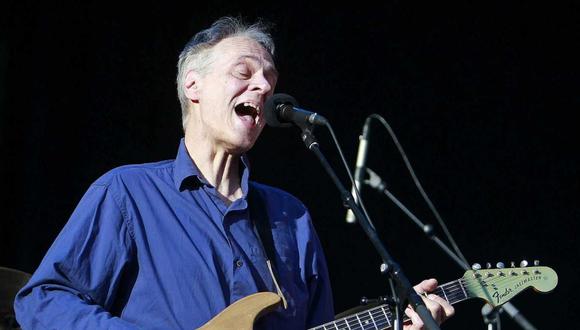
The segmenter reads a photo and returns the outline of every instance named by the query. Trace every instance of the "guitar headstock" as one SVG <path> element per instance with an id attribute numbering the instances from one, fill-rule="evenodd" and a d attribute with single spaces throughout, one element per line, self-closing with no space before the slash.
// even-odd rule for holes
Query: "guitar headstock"
<path id="1" fill-rule="evenodd" d="M 461 280 L 468 297 L 474 297 L 484 299 L 491 305 L 495 307 L 502 305 L 527 288 L 532 287 L 538 292 L 546 293 L 551 291 L 556 287 L 558 280 L 556 272 L 552 268 L 541 266 L 500 268 L 490 269 L 477 269 L 466 271 Z"/>

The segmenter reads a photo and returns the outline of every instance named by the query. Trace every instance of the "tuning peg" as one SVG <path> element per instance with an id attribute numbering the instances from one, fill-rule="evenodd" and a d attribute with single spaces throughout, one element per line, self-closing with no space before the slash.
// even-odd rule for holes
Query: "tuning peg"
<path id="1" fill-rule="evenodd" d="M 513 268 L 517 267 L 516 266 L 514 261 L 511 261 L 510 263 L 510 267 Z"/>
<path id="2" fill-rule="evenodd" d="M 478 263 L 474 263 L 471 268 L 476 271 L 481 269 L 482 268 L 480 264 Z"/>
<path id="3" fill-rule="evenodd" d="M 380 266 L 380 272 L 383 274 L 385 274 L 390 270 L 388 265 L 386 263 L 382 263 Z"/>
<path id="4" fill-rule="evenodd" d="M 534 266 L 539 266 L 540 262 L 539 260 L 534 260 Z"/>
<path id="5" fill-rule="evenodd" d="M 487 262 L 486 264 L 486 268 L 489 269 L 491 268 L 491 263 Z"/>
<path id="6" fill-rule="evenodd" d="M 505 264 L 502 262 L 498 262 L 496 265 L 496 267 L 502 269 L 500 268 L 505 268 Z"/>
<path id="7" fill-rule="evenodd" d="M 528 261 L 526 260 L 522 260 L 520 263 L 520 267 L 527 267 L 528 265 Z"/>

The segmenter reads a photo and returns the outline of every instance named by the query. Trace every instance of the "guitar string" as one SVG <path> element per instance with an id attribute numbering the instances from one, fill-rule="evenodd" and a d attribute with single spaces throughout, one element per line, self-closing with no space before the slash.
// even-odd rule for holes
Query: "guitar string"
<path id="1" fill-rule="evenodd" d="M 390 309 L 384 307 L 388 305 L 382 305 L 376 307 L 349 317 L 322 325 L 323 328 L 313 328 L 316 329 L 326 329 L 326 326 L 333 326 L 338 329 L 339 322 L 343 323 L 353 330 L 364 329 L 368 326 L 375 328 L 378 326 L 391 326 L 390 319 L 392 316 Z M 474 288 L 467 287 L 467 280 L 461 279 L 441 285 L 431 292 L 438 295 L 451 303 L 456 303 L 468 299 L 466 288 L 472 292 Z M 494 285 L 499 285 L 507 281 L 512 281 L 515 279 L 512 273 L 515 269 L 503 275 L 493 274 Z M 534 275 L 532 272 L 518 274 L 520 279 L 522 275 Z M 497 280 L 497 276 L 506 276 L 503 278 Z M 520 268 L 516 270 L 522 270 Z M 484 277 L 482 280 L 486 280 Z"/>
<path id="2" fill-rule="evenodd" d="M 381 328 L 385 326 L 390 327 L 391 323 L 392 314 L 389 309 L 386 308 L 386 305 L 382 305 L 355 315 L 358 316 L 352 316 L 333 322 L 335 323 L 328 324 L 328 327 L 334 326 L 337 329 L 341 322 L 346 325 L 350 330 L 366 329 L 370 327 L 370 329 L 376 329 L 376 327 L 381 327 Z M 403 321 L 410 320 L 406 315 Z M 465 297 L 463 294 L 460 296 Z M 454 302 L 458 302 L 458 300 Z"/>
<path id="3" fill-rule="evenodd" d="M 390 325 L 384 313 L 386 305 L 381 305 L 364 312 L 357 314 L 362 317 L 351 316 L 325 324 L 323 328 L 314 328 L 317 329 L 325 329 L 329 327 L 333 326 L 338 329 L 347 329 L 343 327 L 342 328 L 342 324 L 346 325 L 349 329 L 353 330 L 364 329 L 368 326 L 372 326 L 377 325 L 379 326 Z M 372 323 L 372 318 L 379 320 Z M 364 314 L 369 314 L 369 316 L 363 315 Z M 368 322 L 370 318 L 371 322 Z"/>
<path id="4" fill-rule="evenodd" d="M 338 322 L 343 322 L 352 330 L 364 329 L 368 326 L 390 326 L 390 319 L 392 318 L 392 314 L 390 310 L 386 308 L 386 305 L 382 305 L 346 318 L 323 325 L 326 326 L 338 326 Z M 452 303 L 460 301 L 460 299 L 467 299 L 463 291 L 457 283 L 460 280 L 453 282 L 444 284 L 435 289 L 433 293 L 443 292 L 443 289 L 446 289 L 446 293 L 448 300 Z M 453 293 L 453 289 L 457 289 L 457 292 Z M 408 320 L 408 319 L 405 315 L 405 319 Z"/>
<path id="5" fill-rule="evenodd" d="M 355 330 L 364 329 L 362 330 L 371 329 L 384 329 L 392 326 L 391 321 L 393 318 L 392 312 L 387 307 L 387 305 L 383 305 L 368 311 L 358 314 L 359 318 L 355 320 L 354 316 L 341 321 L 343 324 L 347 325 L 347 328 L 338 328 L 341 329 L 346 329 Z M 450 299 L 450 302 L 455 303 L 459 302 L 468 298 L 463 294 Z M 404 323 L 410 319 L 405 314 L 403 319 Z M 340 324 L 340 322 L 336 322 L 336 329 Z"/>
<path id="6" fill-rule="evenodd" d="M 329 328 L 357 330 L 362 329 L 376 329 L 377 327 L 381 329 L 392 327 L 391 320 L 393 317 L 391 312 L 386 305 L 383 305 L 367 312 L 360 313 L 358 318 L 351 317 L 324 325 L 324 327 L 314 329 L 325 329 Z M 405 315 L 403 319 L 404 323 L 410 319 Z M 346 324 L 346 327 L 342 326 Z M 454 301 L 459 302 L 460 300 Z"/>
<path id="7" fill-rule="evenodd" d="M 350 317 L 340 321 L 346 324 L 352 330 L 365 329 L 369 326 L 375 328 L 378 326 L 391 326 L 390 321 L 386 318 L 392 318 L 391 310 L 385 309 L 386 305 L 384 305 L 371 309 L 365 312 L 358 314 L 359 318 Z M 439 293 L 445 290 L 446 300 L 451 303 L 455 303 L 468 298 L 458 283 L 448 283 L 436 288 L 432 293 L 443 296 Z M 452 292 L 452 290 L 456 290 L 456 292 Z M 463 279 L 462 282 L 466 282 Z M 409 319 L 405 316 L 407 320 Z"/>
<path id="8" fill-rule="evenodd" d="M 379 327 L 390 326 L 390 322 L 385 318 L 384 313 L 384 305 L 373 309 L 372 312 L 364 313 L 362 314 L 369 314 L 369 316 L 363 316 L 356 320 L 354 320 L 354 317 L 349 317 L 348 319 L 344 320 L 335 321 L 333 325 L 337 328 L 341 325 L 340 329 L 344 329 L 340 323 L 342 323 L 352 330 L 365 329 L 369 327 L 374 328 Z M 373 320 L 379 320 L 374 322 Z"/>

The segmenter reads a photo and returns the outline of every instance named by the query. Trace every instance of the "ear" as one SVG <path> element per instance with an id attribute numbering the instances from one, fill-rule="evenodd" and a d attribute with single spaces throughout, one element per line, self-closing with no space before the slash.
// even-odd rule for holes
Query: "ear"
<path id="1" fill-rule="evenodd" d="M 193 70 L 189 70 L 185 75 L 184 84 L 183 88 L 186 96 L 194 103 L 198 103 L 199 99 L 199 94 L 201 79 L 201 75 L 197 72 Z"/>

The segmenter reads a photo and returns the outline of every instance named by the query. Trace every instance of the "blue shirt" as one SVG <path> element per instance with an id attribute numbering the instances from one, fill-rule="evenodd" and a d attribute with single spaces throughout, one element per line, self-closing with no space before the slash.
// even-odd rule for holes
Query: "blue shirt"
<path id="1" fill-rule="evenodd" d="M 249 216 L 247 193 L 250 184 L 261 192 L 272 229 L 276 260 L 278 283 L 288 303 L 287 310 L 281 307 L 258 322 L 258 329 L 303 329 L 331 321 L 334 315 L 332 298 L 324 255 L 307 210 L 299 200 L 284 191 L 249 181 L 249 170 L 244 156 L 241 182 L 243 197 L 228 205 L 219 198 L 216 189 L 204 180 L 188 153 L 182 139 L 176 159 L 154 163 L 124 166 L 109 171 L 91 185 L 28 283 L 18 293 L 15 302 L 17 320 L 23 329 L 193 329 L 201 326 L 232 303 L 250 294 L 263 291 L 276 292 L 264 251 Z"/>

